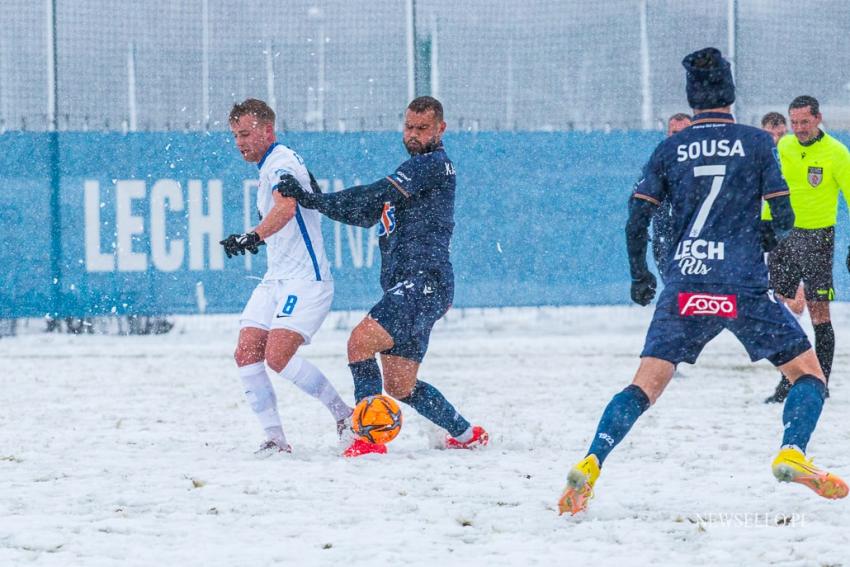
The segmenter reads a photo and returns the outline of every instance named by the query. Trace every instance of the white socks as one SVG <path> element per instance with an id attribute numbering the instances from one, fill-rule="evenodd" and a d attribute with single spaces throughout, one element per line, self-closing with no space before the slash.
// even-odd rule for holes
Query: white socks
<path id="1" fill-rule="evenodd" d="M 266 371 L 264 361 L 237 368 L 245 389 L 246 396 L 252 409 L 257 416 L 266 433 L 268 439 L 276 442 L 279 446 L 284 447 L 288 444 L 285 437 L 278 412 L 276 395 Z"/>
<path id="2" fill-rule="evenodd" d="M 277 406 L 277 398 L 264 362 L 257 362 L 237 369 L 245 389 L 247 399 L 252 409 L 257 416 L 268 438 L 283 448 L 288 445 L 282 426 Z M 333 386 L 319 369 L 305 359 L 294 356 L 280 374 L 281 377 L 288 380 L 304 392 L 321 401 L 328 409 L 336 421 L 340 421 L 350 416 L 353 410 L 341 398 Z"/>
<path id="3" fill-rule="evenodd" d="M 352 413 L 352 409 L 342 400 L 333 386 L 319 369 L 308 361 L 298 356 L 294 356 L 280 374 L 282 378 L 288 380 L 304 392 L 322 402 L 337 421 L 345 419 Z"/>

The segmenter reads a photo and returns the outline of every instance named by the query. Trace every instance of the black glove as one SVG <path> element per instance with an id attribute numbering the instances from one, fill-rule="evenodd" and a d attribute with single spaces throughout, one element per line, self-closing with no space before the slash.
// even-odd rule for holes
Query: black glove
<path id="1" fill-rule="evenodd" d="M 848 254 L 846 260 L 846 266 L 849 272 L 850 270 L 850 247 L 848 247 Z"/>
<path id="2" fill-rule="evenodd" d="M 280 176 L 280 182 L 275 186 L 275 190 L 279 192 L 282 196 L 294 198 L 299 204 L 307 208 L 316 208 L 316 199 L 317 195 L 305 191 L 298 180 L 293 176 L 289 174 L 284 174 Z"/>
<path id="3" fill-rule="evenodd" d="M 760 224 L 760 228 L 761 244 L 764 251 L 768 253 L 775 249 L 778 245 L 779 241 L 772 227 L 772 223 L 768 221 L 762 221 Z"/>
<path id="4" fill-rule="evenodd" d="M 636 303 L 643 306 L 648 305 L 654 297 L 657 284 L 656 278 L 652 273 L 647 271 L 637 278 L 632 278 L 631 289 L 631 299 Z"/>
<path id="5" fill-rule="evenodd" d="M 256 232 L 252 232 L 239 235 L 233 233 L 219 243 L 223 246 L 228 258 L 238 255 L 244 255 L 246 250 L 253 254 L 257 254 L 259 250 L 259 246 L 264 244 Z"/>

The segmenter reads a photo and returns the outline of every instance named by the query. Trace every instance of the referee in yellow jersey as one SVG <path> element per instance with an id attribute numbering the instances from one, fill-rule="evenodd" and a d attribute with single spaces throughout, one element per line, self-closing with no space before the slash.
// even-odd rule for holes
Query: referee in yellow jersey
<path id="1" fill-rule="evenodd" d="M 782 172 L 790 189 L 791 204 L 796 218 L 793 231 L 768 257 L 771 282 L 776 293 L 784 298 L 794 298 L 800 280 L 804 285 L 806 302 L 815 332 L 815 350 L 828 384 L 835 347 L 835 338 L 830 316 L 829 303 L 834 297 L 832 274 L 839 190 L 843 192 L 846 201 L 850 190 L 850 153 L 845 146 L 820 128 L 822 117 L 817 99 L 810 96 L 798 96 L 788 107 L 793 136 L 785 136 L 777 143 Z M 766 402 L 783 402 L 791 384 L 783 377 L 774 394 Z M 850 270 L 850 253 L 846 261 Z"/>

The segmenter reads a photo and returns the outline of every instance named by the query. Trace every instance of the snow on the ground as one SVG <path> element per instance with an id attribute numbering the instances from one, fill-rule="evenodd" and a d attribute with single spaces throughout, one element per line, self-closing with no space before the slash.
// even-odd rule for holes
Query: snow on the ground
<path id="1" fill-rule="evenodd" d="M 651 310 L 625 307 L 453 311 L 436 329 L 420 377 L 438 386 L 468 418 L 491 431 L 492 447 L 481 452 L 449 452 L 430 448 L 434 429 L 409 409 L 401 436 L 389 446 L 389 455 L 346 460 L 338 456 L 334 423 L 319 403 L 283 383 L 276 386 L 293 456 L 259 461 L 251 455 L 263 438 L 245 399 L 231 359 L 238 317 L 178 318 L 176 329 L 165 336 L 73 336 L 30 332 L 0 341 L 0 565 L 122 566 L 133 565 L 618 565 L 849 565 L 847 501 L 825 501 L 801 486 L 775 483 L 769 468 L 782 434 L 781 407 L 763 405 L 778 376 L 768 364 L 751 365 L 742 348 L 728 332 L 709 345 L 696 366 L 684 365 L 663 398 L 639 422 L 606 463 L 589 511 L 581 517 L 558 516 L 555 507 L 569 467 L 583 457 L 605 403 L 631 380 Z M 818 463 L 850 477 L 848 354 L 850 305 L 834 306 L 838 347 L 832 392 L 809 450 Z M 327 373 L 347 400 L 353 389 L 344 356 L 347 336 L 359 314 L 334 314 L 305 354 Z"/>

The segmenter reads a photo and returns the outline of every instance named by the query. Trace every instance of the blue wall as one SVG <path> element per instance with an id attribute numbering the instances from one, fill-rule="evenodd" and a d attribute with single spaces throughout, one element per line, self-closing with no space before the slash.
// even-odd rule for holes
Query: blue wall
<path id="1" fill-rule="evenodd" d="M 55 283 L 51 271 L 51 226 L 48 133 L 7 133 L 0 136 L 0 317 L 118 313 L 198 313 L 200 291 L 207 312 L 239 312 L 263 270 L 264 258 L 223 260 L 217 241 L 223 235 L 244 230 L 246 213 L 256 222 L 253 199 L 245 210 L 245 183 L 256 179 L 256 168 L 242 161 L 227 133 L 195 134 L 155 133 L 128 134 L 59 133 L 60 162 L 61 276 Z M 458 171 L 457 223 L 452 252 L 457 278 L 456 306 L 497 306 L 562 304 L 611 304 L 628 302 L 628 274 L 623 232 L 627 198 L 641 166 L 662 136 L 652 132 L 582 133 L 487 133 L 447 134 L 445 143 Z M 371 181 L 391 172 L 406 157 L 398 133 L 291 133 L 280 140 L 297 150 L 320 181 L 336 188 Z M 379 297 L 378 272 L 380 257 L 369 232 L 324 221 L 323 231 L 336 282 L 335 309 L 367 308 Z M 838 297 L 842 299 L 850 282 L 843 266 L 847 237 L 846 211 L 842 207 L 836 268 Z M 132 243 L 115 253 L 119 233 Z M 202 198 L 196 208 L 188 203 L 193 192 Z"/>

